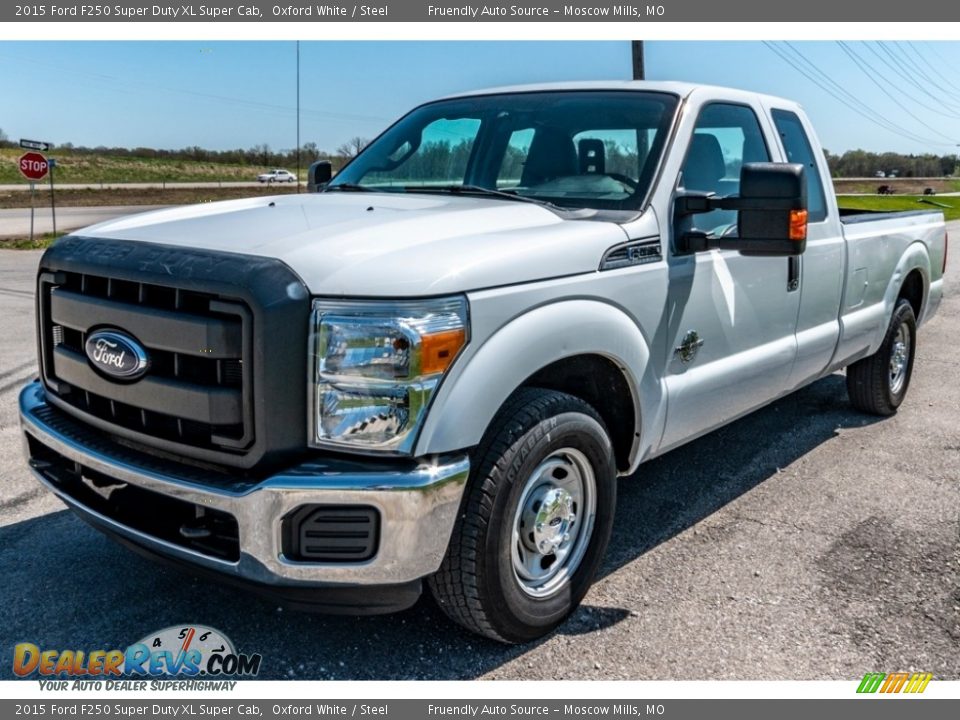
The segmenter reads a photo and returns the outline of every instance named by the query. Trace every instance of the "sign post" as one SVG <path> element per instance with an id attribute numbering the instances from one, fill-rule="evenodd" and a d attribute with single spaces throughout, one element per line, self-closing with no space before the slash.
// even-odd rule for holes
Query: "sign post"
<path id="1" fill-rule="evenodd" d="M 53 233 L 54 240 L 56 237 L 57 231 L 56 228 L 55 194 L 54 183 L 54 170 L 56 166 L 56 160 L 53 158 L 49 158 L 49 178 L 50 184 L 51 206 Z"/>
<path id="2" fill-rule="evenodd" d="M 35 189 L 36 181 L 41 180 L 47 175 L 50 165 L 46 157 L 38 152 L 25 152 L 19 159 L 18 166 L 21 174 L 30 181 L 31 203 L 31 225 L 30 238 L 32 244 L 34 233 L 35 199 Z M 25 142 L 21 140 L 21 146 Z"/>
<path id="3" fill-rule="evenodd" d="M 34 233 L 34 226 L 35 204 L 35 182 L 30 182 L 31 209 L 30 218 L 30 244 L 33 245 Z"/>

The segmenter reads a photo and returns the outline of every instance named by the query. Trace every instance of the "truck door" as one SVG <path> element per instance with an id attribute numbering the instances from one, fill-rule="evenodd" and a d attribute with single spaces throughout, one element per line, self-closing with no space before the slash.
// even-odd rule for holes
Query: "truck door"
<path id="1" fill-rule="evenodd" d="M 840 330 L 838 315 L 843 287 L 846 256 L 842 231 L 832 187 L 825 188 L 823 179 L 830 177 L 824 154 L 814 149 L 820 147 L 806 119 L 795 109 L 768 107 L 787 162 L 804 164 L 808 201 L 808 225 L 806 250 L 798 259 L 800 265 L 798 277 L 800 302 L 796 331 L 797 341 L 797 357 L 788 384 L 791 389 L 804 385 L 824 372 L 834 353 Z"/>
<path id="2" fill-rule="evenodd" d="M 669 258 L 669 297 L 666 318 L 665 379 L 668 401 L 667 415 L 660 450 L 665 450 L 764 404 L 784 393 L 796 354 L 795 330 L 800 297 L 795 279 L 797 265 L 793 258 L 746 257 L 735 251 L 716 250 L 680 255 L 671 237 L 672 252 Z M 759 101 L 748 100 L 741 103 L 708 101 L 697 109 L 690 142 L 678 176 L 678 189 L 712 192 L 722 196 L 737 194 L 742 163 L 779 160 L 779 149 Z M 736 233 L 737 212 L 720 210 L 693 216 L 694 229 L 717 235 Z"/>

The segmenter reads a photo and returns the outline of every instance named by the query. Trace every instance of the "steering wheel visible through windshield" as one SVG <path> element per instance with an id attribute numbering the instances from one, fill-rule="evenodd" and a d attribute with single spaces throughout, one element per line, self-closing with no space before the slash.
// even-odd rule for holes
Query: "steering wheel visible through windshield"
<path id="1" fill-rule="evenodd" d="M 487 194 L 545 202 L 562 207 L 625 210 L 638 210 L 644 200 L 662 154 L 678 99 L 671 94 L 640 91 L 561 91 L 474 96 L 435 102 L 415 109 L 382 134 L 332 180 L 327 189 L 434 193 Z"/>

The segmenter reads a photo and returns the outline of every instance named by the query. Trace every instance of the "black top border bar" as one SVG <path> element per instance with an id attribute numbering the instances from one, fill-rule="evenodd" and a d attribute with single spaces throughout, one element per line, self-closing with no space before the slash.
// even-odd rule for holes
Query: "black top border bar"
<path id="1" fill-rule="evenodd" d="M 909 4 L 892 0 L 873 0 L 869 3 L 831 0 L 805 0 L 801 2 L 779 3 L 768 0 L 654 0 L 650 2 L 613 2 L 554 0 L 524 0 L 513 3 L 458 2 L 454 0 L 371 0 L 367 2 L 308 2 L 304 0 L 211 0 L 201 3 L 172 1 L 144 2 L 140 0 L 94 4 L 99 0 L 44 1 L 27 4 L 4 4 L 0 9 L 0 22 L 392 22 L 759 22 L 951 22 L 960 20 L 960 3 Z"/>

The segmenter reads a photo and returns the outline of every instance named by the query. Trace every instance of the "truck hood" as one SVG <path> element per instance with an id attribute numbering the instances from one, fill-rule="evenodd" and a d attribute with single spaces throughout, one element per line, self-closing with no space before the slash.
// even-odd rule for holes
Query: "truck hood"
<path id="1" fill-rule="evenodd" d="M 194 249 L 204 249 L 270 257 L 282 260 L 302 278 L 313 294 L 351 296 L 394 297 L 444 294 L 596 271 L 605 250 L 627 239 L 619 225 L 607 222 L 563 219 L 536 204 L 484 198 L 361 192 L 287 195 L 213 203 L 155 211 L 97 224 L 75 234 L 87 237 L 142 241 Z"/>

